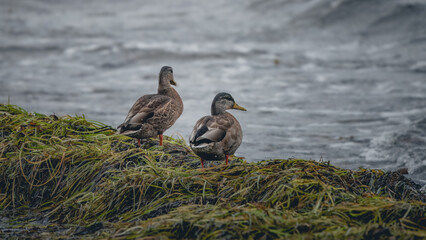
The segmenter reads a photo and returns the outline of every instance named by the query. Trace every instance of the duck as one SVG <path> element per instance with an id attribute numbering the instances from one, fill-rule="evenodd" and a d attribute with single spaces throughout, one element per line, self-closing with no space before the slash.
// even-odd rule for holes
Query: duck
<path id="1" fill-rule="evenodd" d="M 194 153 L 200 157 L 201 163 L 201 167 L 204 168 L 204 160 L 225 160 L 226 165 L 228 165 L 229 156 L 235 153 L 235 152 L 241 144 L 243 135 L 242 129 L 237 119 L 225 110 L 233 109 L 247 111 L 245 108 L 238 105 L 230 94 L 225 92 L 220 92 L 214 98 L 211 107 L 211 116 L 205 116 L 198 120 L 195 125 L 189 139 L 190 146 Z"/>
<path id="2" fill-rule="evenodd" d="M 159 81 L 157 94 L 151 94 L 140 97 L 133 105 L 129 111 L 123 123 L 117 127 L 117 133 L 138 139 L 138 146 L 141 147 L 141 140 L 159 136 L 159 143 L 161 147 L 163 144 L 163 133 L 173 125 L 183 112 L 183 103 L 181 98 L 177 91 L 172 86 L 177 86 L 176 81 L 175 83 L 172 66 L 163 66 L 160 71 L 159 76 Z"/>

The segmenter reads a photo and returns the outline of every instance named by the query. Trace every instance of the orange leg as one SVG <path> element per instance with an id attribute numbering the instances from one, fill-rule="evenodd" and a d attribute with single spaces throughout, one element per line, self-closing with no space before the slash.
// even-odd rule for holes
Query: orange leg
<path id="1" fill-rule="evenodd" d="M 163 146 L 163 136 L 161 133 L 159 136 L 160 146 Z"/>
<path id="2" fill-rule="evenodd" d="M 229 155 L 226 155 L 226 165 L 228 165 L 228 161 Z"/>
<path id="3" fill-rule="evenodd" d="M 138 139 L 138 145 L 140 148 L 141 144 L 141 139 Z"/>
<path id="4" fill-rule="evenodd" d="M 204 161 L 201 157 L 200 160 L 201 158 L 201 165 L 204 170 Z"/>

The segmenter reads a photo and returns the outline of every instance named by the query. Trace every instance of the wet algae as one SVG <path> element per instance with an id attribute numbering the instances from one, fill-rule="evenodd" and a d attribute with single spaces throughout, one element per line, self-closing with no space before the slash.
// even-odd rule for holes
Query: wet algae
<path id="1" fill-rule="evenodd" d="M 0 104 L 0 238 L 104 239 L 161 238 L 236 239 L 273 239 L 278 238 L 299 239 L 426 239 L 426 196 L 419 190 L 420 186 L 396 172 L 385 172 L 380 170 L 360 169 L 355 171 L 338 168 L 328 163 L 295 159 L 279 159 L 248 163 L 241 158 L 233 157 L 229 166 L 219 163 L 213 163 L 205 170 L 199 169 L 199 160 L 190 150 L 183 139 L 166 138 L 163 148 L 154 140 L 148 141 L 139 149 L 129 137 L 116 135 L 114 129 L 99 122 L 87 120 L 84 116 L 50 116 L 28 112 L 16 106 Z"/>

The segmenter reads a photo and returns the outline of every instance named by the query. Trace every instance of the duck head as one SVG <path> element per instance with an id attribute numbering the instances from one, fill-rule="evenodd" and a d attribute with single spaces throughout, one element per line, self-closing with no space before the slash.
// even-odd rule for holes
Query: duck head
<path id="1" fill-rule="evenodd" d="M 170 85 L 172 85 L 176 86 L 177 85 L 175 81 L 174 80 L 173 71 L 172 67 L 168 66 L 163 66 L 160 71 L 159 76 L 159 86 L 162 87 L 167 88 L 165 87 L 170 87 Z"/>
<path id="2" fill-rule="evenodd" d="M 248 111 L 246 109 L 240 106 L 236 103 L 234 99 L 229 93 L 221 92 L 216 95 L 212 103 L 211 110 L 212 115 L 216 115 L 224 113 L 226 110 L 231 109 L 235 109 L 244 111 Z"/>

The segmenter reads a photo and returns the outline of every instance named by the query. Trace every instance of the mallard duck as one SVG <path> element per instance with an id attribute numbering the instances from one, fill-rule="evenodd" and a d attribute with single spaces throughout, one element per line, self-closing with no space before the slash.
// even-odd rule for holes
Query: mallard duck
<path id="1" fill-rule="evenodd" d="M 129 111 L 125 120 L 122 124 L 118 126 L 118 133 L 138 139 L 138 145 L 141 146 L 141 139 L 146 139 L 159 135 L 160 144 L 162 147 L 163 141 L 163 134 L 167 129 L 171 127 L 183 112 L 183 103 L 178 93 L 171 85 L 177 86 L 174 80 L 172 67 L 167 66 L 163 66 L 159 74 L 158 94 L 144 95 L 137 100 Z"/>
<path id="2" fill-rule="evenodd" d="M 211 106 L 211 116 L 205 116 L 198 120 L 194 127 L 189 140 L 191 149 L 201 158 L 201 165 L 204 169 L 204 160 L 221 160 L 225 159 L 227 166 L 229 155 L 235 154 L 235 152 L 241 144 L 243 135 L 241 126 L 235 117 L 225 110 L 234 109 L 246 111 L 246 109 L 238 105 L 230 94 L 222 92 L 216 95 Z"/>

